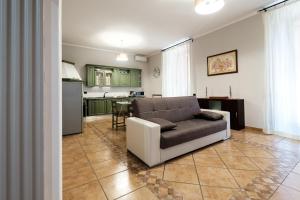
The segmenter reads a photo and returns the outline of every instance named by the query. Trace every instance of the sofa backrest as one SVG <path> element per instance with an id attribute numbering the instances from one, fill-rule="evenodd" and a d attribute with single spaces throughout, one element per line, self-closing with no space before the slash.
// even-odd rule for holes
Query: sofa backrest
<path id="1" fill-rule="evenodd" d="M 167 119 L 172 122 L 176 122 L 181 121 L 192 119 L 194 114 L 197 114 L 200 110 L 200 108 L 196 97 L 192 96 L 188 96 L 186 97 L 179 97 L 157 98 L 148 98 L 136 99 L 132 102 L 133 112 L 133 116 L 144 119 L 159 118 Z"/>

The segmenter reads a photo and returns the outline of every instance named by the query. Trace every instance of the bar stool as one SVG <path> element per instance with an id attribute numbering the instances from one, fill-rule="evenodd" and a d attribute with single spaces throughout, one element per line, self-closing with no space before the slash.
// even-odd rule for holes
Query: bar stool
<path id="1" fill-rule="evenodd" d="M 129 107 L 130 106 L 126 105 L 126 109 L 124 109 L 124 105 L 118 105 L 118 104 L 116 100 L 112 100 L 112 126 L 113 130 L 115 128 L 117 129 L 122 127 L 126 127 L 126 125 L 125 121 L 127 117 L 130 117 Z"/>

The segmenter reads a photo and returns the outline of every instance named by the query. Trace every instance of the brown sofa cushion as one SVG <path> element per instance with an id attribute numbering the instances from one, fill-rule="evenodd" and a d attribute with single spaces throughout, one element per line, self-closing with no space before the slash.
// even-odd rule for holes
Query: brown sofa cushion
<path id="1" fill-rule="evenodd" d="M 162 132 L 174 129 L 177 125 L 176 124 L 164 119 L 160 118 L 152 118 L 148 120 L 150 121 L 160 125 L 161 129 L 161 133 Z"/>
<path id="2" fill-rule="evenodd" d="M 212 112 L 206 111 L 203 111 L 199 112 L 200 113 L 194 115 L 194 117 L 200 119 L 204 119 L 212 121 L 220 120 L 223 119 L 224 116 L 220 114 Z"/>
<path id="3" fill-rule="evenodd" d="M 160 148 L 165 149 L 174 146 L 187 142 L 216 133 L 221 131 L 226 130 L 227 125 L 226 121 L 222 120 L 214 121 L 210 121 L 202 119 L 194 119 L 190 120 L 182 121 L 176 123 L 177 125 L 176 129 L 168 131 L 161 133 Z"/>

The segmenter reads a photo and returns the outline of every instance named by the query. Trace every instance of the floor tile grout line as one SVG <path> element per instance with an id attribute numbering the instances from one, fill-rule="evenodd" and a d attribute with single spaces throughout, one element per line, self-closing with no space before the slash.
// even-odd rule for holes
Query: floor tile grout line
<path id="1" fill-rule="evenodd" d="M 236 179 L 231 172 L 229 168 L 227 168 L 227 170 L 233 178 L 235 182 L 241 191 L 242 187 L 241 189 L 240 185 Z M 228 167 L 220 155 L 218 151 L 216 151 L 219 157 L 223 163 L 224 165 Z"/>
<path id="2" fill-rule="evenodd" d="M 194 154 L 192 152 L 193 163 L 194 161 L 194 166 L 195 168 L 198 181 L 201 194 L 203 200 L 204 200 L 203 190 L 202 189 L 200 179 L 199 177 L 197 168 L 196 163 L 194 158 Z"/>
<path id="3" fill-rule="evenodd" d="M 118 174 L 129 170 L 127 169 L 121 171 L 105 176 L 103 177 L 99 177 L 99 179 L 97 175 L 97 177 L 100 181 L 103 179 L 105 179 Z"/>
<path id="4" fill-rule="evenodd" d="M 166 180 L 167 182 L 176 183 L 184 184 L 189 185 L 197 186 L 197 185 L 201 186 L 210 187 L 218 188 L 229 189 L 235 189 L 237 190 L 242 189 L 244 188 L 236 187 L 231 187 L 217 186 L 206 185 L 199 183 L 201 184 L 195 184 L 183 182 L 176 181 L 172 181 Z"/>
<path id="5" fill-rule="evenodd" d="M 283 186 L 296 191 L 300 193 L 300 189 L 296 189 L 292 187 L 285 185 L 281 184 L 280 186 Z"/>
<path id="6" fill-rule="evenodd" d="M 271 146 L 264 144 L 258 143 L 251 141 L 242 141 L 239 139 L 233 138 L 232 137 L 233 141 L 238 142 L 244 144 L 248 144 L 261 147 L 262 148 L 270 150 L 279 151 L 284 151 L 288 153 L 295 154 L 296 154 L 295 152 L 287 150 L 287 149 L 278 148 L 278 149 L 273 146 Z"/>
<path id="7" fill-rule="evenodd" d="M 96 179 L 89 181 L 85 183 L 72 187 L 64 189 L 63 188 L 63 192 L 67 192 L 67 191 L 75 189 L 81 187 L 85 185 L 87 185 L 93 182 L 98 182 L 97 179 Z"/>
<path id="8" fill-rule="evenodd" d="M 253 158 L 262 158 L 260 157 L 253 157 L 245 156 L 248 157 L 255 166 L 259 168 L 257 169 L 263 170 L 261 171 L 266 171 L 260 167 L 256 164 L 257 163 L 253 161 Z M 267 159 L 271 159 L 282 160 L 280 158 L 276 158 L 274 155 L 274 158 L 264 158 Z M 260 148 L 265 148 L 265 145 L 261 144 L 258 144 Z M 245 144 L 244 142 L 238 141 L 237 142 L 244 144 Z M 266 148 L 270 148 L 269 146 Z M 249 144 L 249 143 L 245 143 L 247 144 Z M 274 147 L 270 147 L 272 148 Z M 264 159 L 263 157 L 262 159 Z"/>
<path id="9" fill-rule="evenodd" d="M 108 140 L 110 142 L 111 142 L 108 138 L 103 135 L 105 134 L 96 127 L 93 127 L 98 131 L 100 131 L 107 141 Z M 155 194 L 155 193 L 151 191 L 155 196 L 159 198 L 158 194 Z M 120 153 L 126 155 L 126 153 L 125 153 L 120 150 Z M 145 183 L 145 186 L 149 189 L 147 185 L 147 183 Z M 100 137 L 97 133 L 96 135 L 99 137 Z M 146 169 L 147 172 L 149 169 Z M 113 146 L 115 145 L 113 144 L 112 144 Z M 130 168 L 126 169 L 129 170 L 129 169 Z M 136 175 L 138 175 L 137 173 Z M 157 176 L 156 178 L 158 178 Z M 162 180 L 163 182 L 163 179 Z"/>
<path id="10" fill-rule="evenodd" d="M 177 181 L 165 180 L 167 182 L 176 183 L 180 183 L 190 185 L 196 186 L 201 184 L 197 184 L 184 182 Z"/>
<path id="11" fill-rule="evenodd" d="M 268 145 L 260 143 L 253 143 L 255 144 L 250 143 L 246 143 L 242 141 L 234 140 L 232 141 L 237 141 L 244 144 L 248 144 L 253 146 L 254 147 L 262 148 L 263 150 L 272 151 L 272 149 L 275 149 L 278 154 L 274 155 L 273 155 L 275 160 L 276 159 L 282 161 L 282 157 L 283 159 L 285 152 L 288 156 L 287 160 L 289 160 L 287 165 L 291 166 L 295 165 L 294 168 L 288 167 L 290 169 L 287 171 L 283 171 L 279 170 L 278 173 L 282 173 L 285 176 L 283 181 L 279 184 L 277 184 L 277 186 L 276 190 L 272 190 L 271 192 L 273 192 L 269 198 L 271 198 L 273 195 L 278 189 L 282 184 L 287 177 L 292 173 L 297 173 L 292 171 L 295 169 L 296 164 L 294 164 L 295 161 L 299 162 L 298 156 L 295 152 L 280 148 L 280 149 L 276 148 L 276 146 L 272 145 Z M 121 153 L 123 152 L 123 146 L 119 146 L 120 143 L 115 144 L 110 141 L 110 138 L 107 138 L 112 144 L 120 149 Z M 93 133 L 97 136 L 95 137 L 101 138 L 101 136 L 106 134 L 103 134 L 103 131 L 98 130 L 95 132 L 99 131 L 99 133 Z M 252 157 L 250 157 L 245 154 L 245 157 L 249 158 L 253 162 L 256 167 L 257 165 L 252 159 Z M 235 144 L 233 144 L 238 150 L 244 154 Z M 94 173 L 95 171 L 93 168 L 91 163 L 89 161 L 89 166 L 92 167 Z M 292 189 L 297 191 L 297 190 L 291 187 L 287 186 L 284 185 L 284 186 Z M 164 163 L 163 177 L 164 177 L 165 169 L 165 165 Z M 227 165 L 225 164 L 226 170 L 230 171 Z M 196 167 L 194 156 L 193 155 L 194 166 Z M 86 153 L 88 152 L 82 151 L 85 155 L 87 158 Z M 199 181 L 199 177 L 198 176 L 198 180 L 201 190 L 201 185 Z M 224 163 L 223 159 L 221 157 L 221 161 Z M 263 172 L 266 170 L 260 170 L 259 171 Z M 220 187 L 218 186 L 211 186 L 212 187 Z M 81 147 L 82 149 L 82 147 L 81 143 L 79 143 Z M 198 173 L 196 168 L 197 177 Z M 239 170 L 245 170 L 243 169 L 236 169 Z M 246 170 L 249 171 L 255 171 L 253 170 Z M 93 128 L 97 129 L 99 128 L 95 127 Z M 259 166 L 258 169 L 262 169 Z M 234 180 L 236 178 L 231 174 L 233 176 Z M 115 174 L 120 173 L 119 171 Z M 98 181 L 98 176 L 96 176 Z M 101 187 L 103 186 L 99 183 Z M 90 160 L 87 157 L 88 161 Z M 103 192 L 105 191 L 102 188 Z M 186 183 L 184 184 L 188 184 L 190 183 Z M 210 186 L 206 186 L 206 187 L 210 187 Z M 277 175 L 281 176 L 280 174 Z M 93 127 L 92 124 L 91 127 Z M 282 141 L 277 141 L 280 142 Z M 181 164 L 176 164 L 179 165 Z M 147 168 L 146 171 L 148 170 Z"/>
<path id="12" fill-rule="evenodd" d="M 146 184 L 142 186 L 137 188 L 138 189 L 135 189 L 130 192 L 120 196 L 116 198 L 113 198 L 113 200 L 116 200 L 128 195 L 134 192 L 136 192 L 136 191 L 145 187 L 148 187 L 146 185 Z M 149 188 L 147 188 L 147 189 L 148 189 Z"/>
<path id="13" fill-rule="evenodd" d="M 281 185 L 280 183 L 275 190 L 273 192 L 268 199 L 268 200 L 271 199 L 276 192 L 277 190 L 278 192 L 278 190 Z"/>
<path id="14" fill-rule="evenodd" d="M 86 159 L 87 159 L 94 174 L 96 178 L 98 183 L 102 190 L 107 200 L 109 200 L 109 199 L 102 185 L 101 184 L 100 180 L 99 180 L 94 168 L 93 167 L 86 153 L 87 152 L 84 152 L 84 151 L 81 144 L 79 142 L 81 149 L 82 149 L 86 157 Z"/>
<path id="15" fill-rule="evenodd" d="M 276 189 L 276 190 L 273 191 L 273 192 L 268 199 L 271 199 L 272 197 L 276 192 L 279 188 L 281 186 L 286 186 L 282 184 L 284 183 L 284 182 L 289 175 L 290 173 L 289 171 L 288 174 L 286 176 L 281 182 Z"/>
<path id="16" fill-rule="evenodd" d="M 166 163 L 164 163 L 164 167 L 163 172 L 162 180 L 164 180 L 165 171 Z"/>
<path id="17" fill-rule="evenodd" d="M 276 189 L 275 190 L 271 192 L 270 197 L 267 199 L 270 199 L 282 184 L 284 181 L 288 176 L 291 172 L 292 171 L 286 172 L 288 173 L 285 177 L 283 181 L 281 181 L 281 183 L 274 184 L 277 185 Z M 257 164 L 252 160 L 254 159 L 250 158 L 252 162 L 258 167 L 261 169 L 259 166 L 257 166 Z M 258 144 L 260 147 L 263 146 L 265 145 L 259 144 Z M 263 170 L 262 168 L 262 173 L 266 171 L 268 170 Z M 275 148 L 273 147 L 266 147 L 268 148 Z M 276 159 L 280 160 L 281 159 L 275 158 Z M 266 148 L 264 147 L 262 147 L 262 148 Z M 240 142 L 239 140 L 238 142 Z"/>
<path id="18" fill-rule="evenodd" d="M 63 189 L 63 193 L 64 192 L 78 188 L 93 182 L 97 181 L 97 176 L 96 178 L 95 176 L 96 179 L 92 180 L 87 182 L 73 187 L 68 187 L 70 188 Z M 75 143 L 79 144 L 80 147 L 82 152 L 83 153 L 85 158 L 87 159 L 89 166 L 90 167 L 91 167 L 88 159 L 85 154 L 85 153 L 82 148 L 80 143 L 77 138 L 78 137 L 75 137 L 71 139 L 75 141 Z"/>

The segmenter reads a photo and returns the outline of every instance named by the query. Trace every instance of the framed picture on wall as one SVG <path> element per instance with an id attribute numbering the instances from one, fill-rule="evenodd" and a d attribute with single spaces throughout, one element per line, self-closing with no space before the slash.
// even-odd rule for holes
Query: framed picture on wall
<path id="1" fill-rule="evenodd" d="M 207 74 L 208 76 L 212 76 L 226 74 L 234 73 L 238 73 L 238 50 L 234 50 L 226 52 L 220 54 L 209 56 L 207 58 Z"/>

